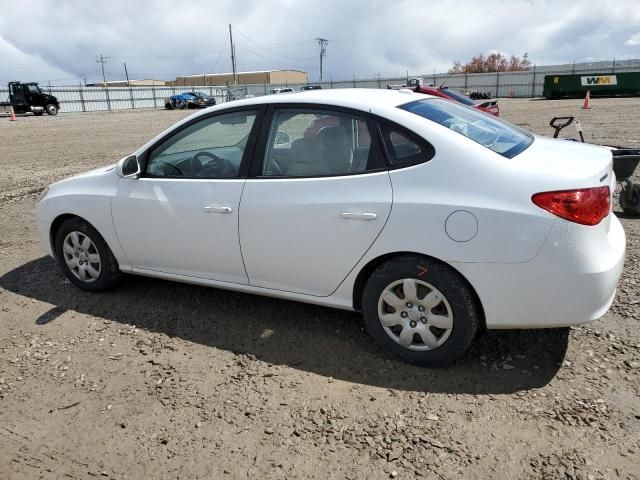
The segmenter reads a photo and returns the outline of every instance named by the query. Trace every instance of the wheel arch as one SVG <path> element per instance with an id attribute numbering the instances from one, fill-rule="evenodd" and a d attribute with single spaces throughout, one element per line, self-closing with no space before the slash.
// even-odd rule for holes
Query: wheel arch
<path id="1" fill-rule="evenodd" d="M 85 222 L 97 231 L 110 249 L 112 249 L 105 238 L 93 224 L 84 218 L 80 216 L 75 214 L 65 213 L 57 216 L 51 223 L 49 234 L 49 240 L 50 244 L 54 257 L 56 256 L 55 242 L 55 238 L 58 231 L 62 224 L 66 221 L 73 218 L 77 218 Z"/>
<path id="2" fill-rule="evenodd" d="M 435 257 L 419 253 L 408 251 L 399 251 L 397 252 L 390 252 L 379 256 L 371 260 L 361 268 L 355 280 L 352 294 L 353 308 L 359 312 L 362 310 L 362 298 L 367 281 L 371 275 L 380 265 L 394 258 L 405 256 L 417 256 L 437 262 L 446 266 L 456 272 L 469 288 L 481 313 L 481 328 L 486 330 L 486 321 L 484 309 L 481 301 L 474 287 L 462 273 L 448 263 Z"/>

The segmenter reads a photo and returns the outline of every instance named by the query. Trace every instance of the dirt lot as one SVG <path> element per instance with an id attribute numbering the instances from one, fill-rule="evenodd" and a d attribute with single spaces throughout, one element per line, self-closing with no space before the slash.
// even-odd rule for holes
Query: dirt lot
<path id="1" fill-rule="evenodd" d="M 114 162 L 181 117 L 186 112 L 140 111 L 116 113 L 62 114 L 57 117 L 0 119 L 0 400 L 0 478 L 216 478 L 307 478 L 366 479 L 374 478 L 481 479 L 640 479 L 640 220 L 621 217 L 628 237 L 627 261 L 617 298 L 610 312 L 598 322 L 568 330 L 492 332 L 480 336 L 469 355 L 447 369 L 418 369 L 384 355 L 367 337 L 356 314 L 283 301 L 142 278 L 131 278 L 116 291 L 102 295 L 85 294 L 72 286 L 38 246 L 32 212 L 37 192 L 49 183 L 75 173 Z M 504 117 L 539 133 L 549 134 L 547 123 L 552 115 L 575 114 L 582 122 L 588 140 L 640 145 L 640 99 L 595 99 L 591 111 L 580 110 L 581 101 L 501 100 Z"/>

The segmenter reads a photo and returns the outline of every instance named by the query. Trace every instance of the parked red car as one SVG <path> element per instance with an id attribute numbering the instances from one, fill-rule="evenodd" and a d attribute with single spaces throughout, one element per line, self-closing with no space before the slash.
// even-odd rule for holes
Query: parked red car
<path id="1" fill-rule="evenodd" d="M 499 108 L 497 100 L 487 100 L 477 103 L 467 96 L 446 87 L 436 87 L 424 85 L 422 79 L 418 78 L 410 79 L 408 86 L 407 84 L 404 88 L 409 88 L 415 91 L 415 92 L 427 94 L 451 100 L 473 107 L 497 117 L 499 116 Z M 391 86 L 388 88 L 400 88 Z"/>
<path id="2" fill-rule="evenodd" d="M 480 110 L 498 117 L 499 115 L 499 108 L 497 100 L 488 100 L 477 103 L 468 97 L 460 93 L 445 87 L 430 87 L 420 86 L 416 91 L 445 98 L 452 99 L 460 103 L 471 106 Z"/>

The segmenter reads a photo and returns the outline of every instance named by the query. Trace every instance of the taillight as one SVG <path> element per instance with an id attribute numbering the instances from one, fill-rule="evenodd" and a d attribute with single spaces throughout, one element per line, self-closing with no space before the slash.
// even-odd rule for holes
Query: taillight
<path id="1" fill-rule="evenodd" d="M 537 193 L 532 196 L 532 200 L 536 205 L 553 214 L 570 221 L 584 225 L 593 226 L 601 222 L 609 213 L 611 206 L 611 201 L 610 190 L 608 186 L 601 187 Z"/>

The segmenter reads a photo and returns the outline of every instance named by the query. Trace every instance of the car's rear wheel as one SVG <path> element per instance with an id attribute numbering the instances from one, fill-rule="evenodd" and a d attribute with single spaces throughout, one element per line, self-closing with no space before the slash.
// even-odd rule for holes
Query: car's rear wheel
<path id="1" fill-rule="evenodd" d="M 82 219 L 77 217 L 66 220 L 60 227 L 55 236 L 55 248 L 56 256 L 67 278 L 75 285 L 84 290 L 92 292 L 99 292 L 108 290 L 114 287 L 120 278 L 120 274 L 117 261 L 103 238 L 92 226 Z"/>
<path id="2" fill-rule="evenodd" d="M 463 278 L 453 269 L 437 261 L 418 256 L 401 256 L 383 264 L 374 271 L 364 289 L 362 306 L 363 314 L 368 332 L 381 347 L 413 363 L 425 366 L 435 366 L 448 363 L 466 352 L 474 339 L 481 317 L 481 312 L 473 293 Z"/>

